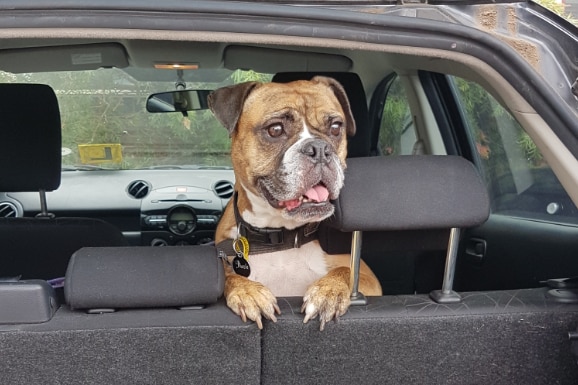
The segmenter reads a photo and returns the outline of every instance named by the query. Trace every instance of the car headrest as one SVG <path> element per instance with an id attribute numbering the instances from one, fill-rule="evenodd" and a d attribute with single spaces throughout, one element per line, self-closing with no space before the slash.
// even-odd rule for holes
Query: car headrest
<path id="1" fill-rule="evenodd" d="M 343 86 L 349 100 L 351 110 L 356 123 L 357 130 L 354 136 L 348 138 L 348 158 L 368 156 L 370 152 L 370 133 L 368 123 L 368 109 L 365 91 L 361 80 L 356 73 L 348 72 L 281 72 L 274 75 L 272 82 L 285 83 L 297 80 L 309 80 L 316 76 L 323 76 L 330 77 L 338 81 Z"/>
<path id="2" fill-rule="evenodd" d="M 138 247 L 85 247 L 72 254 L 66 273 L 64 291 L 66 301 L 72 309 L 100 309 L 182 307 L 213 304 L 222 296 L 224 288 L 224 270 L 222 261 L 217 256 L 216 248 L 211 246 L 164 247 L 136 246 Z"/>
<path id="3" fill-rule="evenodd" d="M 0 114 L 2 121 L 0 128 L 0 167 L 2 174 L 0 181 L 0 192 L 37 191 L 42 190 L 51 191 L 56 189 L 60 186 L 61 170 L 61 125 L 59 107 L 55 93 L 49 86 L 40 84 L 0 84 Z"/>
<path id="4" fill-rule="evenodd" d="M 345 178 L 345 184 L 335 202 L 335 214 L 326 224 L 343 231 L 426 230 L 424 229 L 466 228 L 481 224 L 486 221 L 489 215 L 489 199 L 486 188 L 478 172 L 472 163 L 459 156 L 410 155 L 404 156 L 358 158 L 348 160 Z"/>

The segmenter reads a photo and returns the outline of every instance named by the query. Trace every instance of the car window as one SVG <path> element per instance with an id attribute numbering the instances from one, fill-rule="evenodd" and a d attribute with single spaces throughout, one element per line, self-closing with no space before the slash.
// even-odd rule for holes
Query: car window
<path id="1" fill-rule="evenodd" d="M 145 108 L 147 97 L 152 93 L 176 90 L 177 86 L 189 89 L 212 90 L 224 86 L 251 80 L 269 81 L 273 75 L 257 73 L 253 71 L 233 71 L 221 69 L 195 70 L 180 76 L 173 70 L 126 70 L 114 68 L 103 68 L 92 71 L 70 71 L 14 74 L 0 71 L 0 83 L 41 83 L 50 85 L 56 93 L 60 107 L 62 131 L 62 164 L 64 170 L 90 169 L 194 168 L 230 166 L 230 140 L 227 132 L 208 109 L 187 112 L 155 113 L 147 112 Z"/>
<path id="2" fill-rule="evenodd" d="M 415 129 L 409 104 L 404 87 L 399 76 L 394 75 L 385 88 L 386 92 L 380 121 L 378 143 L 378 150 L 381 155 L 405 155 L 412 154 L 416 139 Z"/>
<path id="3" fill-rule="evenodd" d="M 489 190 L 493 212 L 531 219 L 578 224 L 578 211 L 538 149 L 530 137 L 508 111 L 503 108 L 493 97 L 478 84 L 456 77 L 449 77 L 457 95 L 459 107 L 464 117 L 472 145 L 476 149 L 475 156 Z"/>

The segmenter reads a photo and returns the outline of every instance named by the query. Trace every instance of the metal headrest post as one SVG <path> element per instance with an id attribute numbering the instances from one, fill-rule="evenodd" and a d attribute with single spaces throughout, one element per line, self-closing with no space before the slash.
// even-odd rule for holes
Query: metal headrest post
<path id="1" fill-rule="evenodd" d="M 444 276 L 441 290 L 435 290 L 430 292 L 430 296 L 436 303 L 456 303 L 461 302 L 462 298 L 457 292 L 453 291 L 453 284 L 457 259 L 457 255 L 460 235 L 460 228 L 451 228 L 450 235 L 448 243 Z"/>
<path id="2" fill-rule="evenodd" d="M 366 305 L 367 301 L 366 297 L 359 291 L 359 275 L 361 255 L 362 237 L 362 231 L 353 231 L 352 236 L 351 256 L 350 265 L 350 269 L 351 305 Z"/>
<path id="3" fill-rule="evenodd" d="M 40 207 L 41 211 L 36 216 L 36 218 L 55 218 L 54 214 L 48 212 L 47 208 L 46 191 L 45 189 L 41 189 L 39 190 L 40 200 Z"/>

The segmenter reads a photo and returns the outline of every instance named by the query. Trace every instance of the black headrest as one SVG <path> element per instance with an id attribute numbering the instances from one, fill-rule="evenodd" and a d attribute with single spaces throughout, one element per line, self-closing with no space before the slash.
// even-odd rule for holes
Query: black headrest
<path id="1" fill-rule="evenodd" d="M 344 186 L 337 201 L 335 216 L 326 224 L 343 231 L 418 230 L 428 229 L 461 228 L 476 226 L 486 221 L 489 215 L 489 199 L 485 185 L 473 164 L 459 156 L 437 156 L 433 155 L 413 156 L 401 156 L 358 158 L 348 160 Z"/>
<path id="2" fill-rule="evenodd" d="M 212 304 L 222 295 L 224 287 L 224 271 L 222 261 L 218 258 L 216 249 L 210 246 L 164 247 L 143 247 L 87 247 L 76 251 L 70 260 L 66 275 L 64 289 L 66 301 L 73 309 L 102 309 L 168 307 L 182 307 Z"/>
<path id="3" fill-rule="evenodd" d="M 368 156 L 370 152 L 370 133 L 368 123 L 368 110 L 367 101 L 363 85 L 360 78 L 356 73 L 348 72 L 283 72 L 275 74 L 272 80 L 274 82 L 285 83 L 297 80 L 309 80 L 316 76 L 323 76 L 330 77 L 338 81 L 343 87 L 347 94 L 352 112 L 356 123 L 357 131 L 354 136 L 348 138 L 348 158 Z"/>
<path id="4" fill-rule="evenodd" d="M 51 191 L 56 189 L 60 186 L 61 166 L 61 125 L 59 108 L 55 93 L 49 86 L 38 84 L 0 84 L 0 163 L 2 174 L 0 181 L 0 191 L 5 192 L 46 190 Z"/>

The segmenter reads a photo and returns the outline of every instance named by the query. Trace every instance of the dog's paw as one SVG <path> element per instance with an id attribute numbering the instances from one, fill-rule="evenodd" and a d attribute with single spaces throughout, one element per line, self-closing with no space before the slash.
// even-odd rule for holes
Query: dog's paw
<path id="1" fill-rule="evenodd" d="M 233 277 L 234 283 L 229 285 L 226 295 L 227 306 L 235 313 L 241 317 L 244 323 L 248 319 L 254 321 L 257 325 L 259 329 L 263 329 L 262 318 L 263 317 L 276 323 L 277 319 L 274 313 L 281 314 L 276 298 L 268 288 L 258 282 L 252 281 L 243 277 Z"/>
<path id="2" fill-rule="evenodd" d="M 305 312 L 304 323 L 319 316 L 320 322 L 320 331 L 324 330 L 325 324 L 335 318 L 336 320 L 342 315 L 346 313 L 350 305 L 350 290 L 348 284 L 341 280 L 325 277 L 318 280 L 308 288 L 304 296 L 301 312 Z"/>

